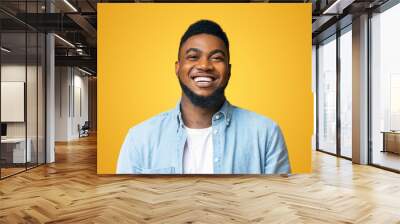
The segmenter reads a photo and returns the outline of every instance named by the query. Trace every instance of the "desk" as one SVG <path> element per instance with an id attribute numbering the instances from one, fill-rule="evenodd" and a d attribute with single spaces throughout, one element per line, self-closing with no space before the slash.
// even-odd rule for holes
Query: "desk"
<path id="1" fill-rule="evenodd" d="M 7 138 L 5 139 L 1 139 L 1 151 L 2 149 L 1 156 L 7 161 L 5 162 L 14 163 L 22 163 L 31 162 L 31 148 L 32 142 L 30 138 L 27 138 L 27 143 L 28 141 L 26 153 L 25 150 L 25 138 Z"/>
<path id="2" fill-rule="evenodd" d="M 390 152 L 398 154 L 400 154 L 400 132 L 388 131 L 385 131 L 380 133 L 383 133 L 383 148 L 382 152 Z"/>

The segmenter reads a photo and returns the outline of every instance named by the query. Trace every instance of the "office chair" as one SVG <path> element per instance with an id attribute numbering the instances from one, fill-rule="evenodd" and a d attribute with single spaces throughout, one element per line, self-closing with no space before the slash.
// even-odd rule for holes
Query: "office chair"
<path id="1" fill-rule="evenodd" d="M 85 137 L 89 136 L 89 130 L 90 128 L 89 121 L 85 121 L 84 125 L 81 128 L 79 124 L 78 125 L 79 134 L 79 138 L 81 137 Z"/>

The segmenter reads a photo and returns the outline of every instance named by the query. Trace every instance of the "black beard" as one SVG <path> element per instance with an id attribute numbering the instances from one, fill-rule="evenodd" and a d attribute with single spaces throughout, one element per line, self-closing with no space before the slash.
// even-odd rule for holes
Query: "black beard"
<path id="1" fill-rule="evenodd" d="M 179 82 L 182 90 L 183 92 L 189 99 L 194 105 L 203 108 L 213 108 L 219 106 L 220 106 L 221 103 L 225 101 L 225 97 L 224 92 L 226 85 L 217 89 L 209 96 L 202 96 L 198 95 L 191 90 L 182 82 L 181 81 L 179 77 Z"/>

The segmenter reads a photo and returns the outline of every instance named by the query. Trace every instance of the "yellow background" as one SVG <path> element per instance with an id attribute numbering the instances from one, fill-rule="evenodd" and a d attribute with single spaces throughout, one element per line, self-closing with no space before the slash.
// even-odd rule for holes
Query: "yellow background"
<path id="1" fill-rule="evenodd" d="M 199 19 L 210 19 L 218 22 L 227 34 L 230 42 L 232 73 L 226 92 L 228 100 L 235 105 L 264 115 L 276 121 L 281 126 L 288 148 L 293 173 L 311 172 L 311 141 L 313 125 L 313 101 L 311 85 L 311 4 L 266 4 L 262 3 L 224 4 L 156 4 L 152 3 L 134 4 L 98 4 L 98 137 L 97 170 L 99 174 L 114 174 L 121 145 L 129 128 L 159 113 L 175 107 L 181 92 L 174 70 L 174 63 L 177 59 L 179 41 L 188 26 Z"/>

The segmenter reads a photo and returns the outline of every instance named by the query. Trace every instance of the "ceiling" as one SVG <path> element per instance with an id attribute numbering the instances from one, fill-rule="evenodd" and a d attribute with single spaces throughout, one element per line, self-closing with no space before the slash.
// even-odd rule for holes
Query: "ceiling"
<path id="1" fill-rule="evenodd" d="M 62 0 L 0 0 L 0 20 L 2 35 L 2 46 L 13 50 L 6 54 L 2 51 L 2 59 L 6 61 L 17 62 L 25 59 L 25 54 L 28 60 L 37 56 L 36 52 L 44 46 L 35 39 L 37 33 L 50 32 L 56 33 L 55 43 L 56 65 L 78 66 L 96 74 L 97 42 L 97 16 L 96 7 L 97 1 L 93 0 L 70 0 L 66 1 Z M 73 45 L 70 45 L 61 39 L 66 40 Z M 25 31 L 29 32 L 25 39 Z M 43 35 L 37 39 L 43 40 Z"/>
<path id="2" fill-rule="evenodd" d="M 97 2 L 112 3 L 122 2 L 125 3 L 141 3 L 156 2 L 160 3 L 173 2 L 222 2 L 227 3 L 240 2 L 261 3 L 259 2 L 278 3 L 312 3 L 313 44 L 328 36 L 337 29 L 337 22 L 341 19 L 341 26 L 346 26 L 347 23 L 351 23 L 351 17 L 367 10 L 374 9 L 389 0 L 285 0 L 268 0 L 264 1 L 260 0 L 239 1 L 217 0 L 196 0 L 192 1 L 174 0 L 66 0 L 36 0 L 32 1 L 20 0 L 0 0 L 0 19 L 1 29 L 4 34 L 2 36 L 2 46 L 7 45 L 15 49 L 15 54 L 19 53 L 23 54 L 25 43 L 24 33 L 27 28 L 28 31 L 49 32 L 55 32 L 60 38 L 55 38 L 56 52 L 56 65 L 64 65 L 85 67 L 89 70 L 96 72 L 97 44 Z M 27 53 L 33 52 L 36 47 L 35 43 L 28 43 Z M 66 40 L 69 44 L 62 40 Z"/>

